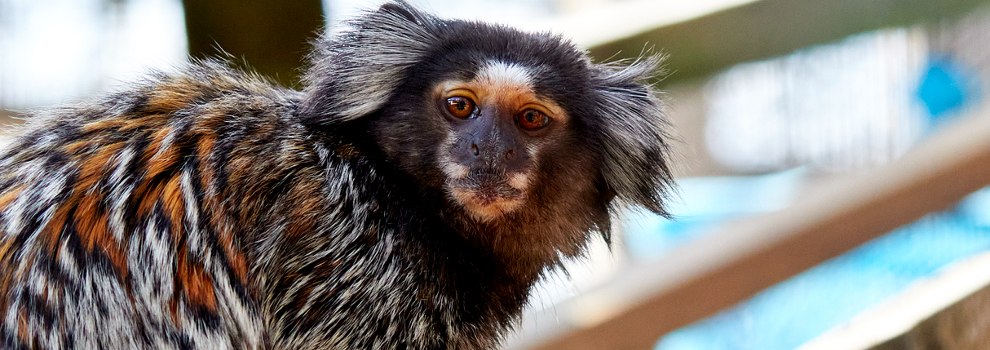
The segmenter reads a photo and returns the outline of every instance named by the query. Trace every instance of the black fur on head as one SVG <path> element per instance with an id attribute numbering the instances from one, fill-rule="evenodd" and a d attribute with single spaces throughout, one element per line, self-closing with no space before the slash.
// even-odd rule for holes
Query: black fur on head
<path id="1" fill-rule="evenodd" d="M 561 237 L 547 239 L 564 253 L 576 253 L 586 239 L 575 236 L 576 231 L 600 230 L 608 239 L 609 217 L 617 198 L 667 216 L 662 200 L 671 187 L 665 118 L 656 92 L 646 81 L 658 70 L 659 58 L 650 56 L 628 64 L 595 64 L 570 42 L 556 35 L 525 33 L 506 27 L 475 22 L 439 19 L 397 0 L 350 22 L 349 28 L 336 37 L 318 43 L 307 73 L 302 113 L 307 124 L 318 129 L 359 123 L 367 128 L 386 161 L 411 178 L 426 192 L 444 195 L 452 203 L 461 204 L 464 219 L 504 232 L 536 230 L 545 235 Z M 512 170 L 529 171 L 523 203 L 490 215 L 470 212 L 450 175 L 463 168 L 449 165 L 468 149 L 477 150 L 474 140 L 479 132 L 461 128 L 476 119 L 453 120 L 438 106 L 437 85 L 450 81 L 472 81 L 493 71 L 510 80 L 521 75 L 536 96 L 559 108 L 567 118 L 539 134 L 504 132 L 513 126 L 494 127 L 497 141 L 517 146 L 489 146 L 507 156 L 505 164 L 485 168 L 504 179 L 486 181 L 487 171 L 464 167 L 465 177 L 472 181 L 463 187 L 491 185 L 493 196 L 514 196 L 505 178 Z"/>

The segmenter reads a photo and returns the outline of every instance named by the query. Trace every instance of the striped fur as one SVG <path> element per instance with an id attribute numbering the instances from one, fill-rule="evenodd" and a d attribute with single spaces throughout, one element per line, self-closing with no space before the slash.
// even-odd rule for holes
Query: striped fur
<path id="1" fill-rule="evenodd" d="M 260 80 L 232 72 L 217 64 L 194 66 L 182 76 L 160 76 L 89 106 L 65 108 L 32 117 L 27 132 L 1 160 L 0 189 L 4 199 L 0 213 L 0 266 L 8 267 L 0 275 L 0 328 L 4 348 L 165 348 L 256 348 L 264 343 L 263 323 L 245 248 L 247 232 L 235 228 L 263 215 L 267 202 L 291 201 L 259 198 L 270 187 L 301 169 L 277 167 L 265 158 L 278 156 L 287 163 L 314 164 L 318 158 L 305 143 L 306 132 L 290 119 L 299 93 L 275 89 Z"/>
<path id="2" fill-rule="evenodd" d="M 351 22 L 353 28 L 336 38 L 318 41 L 303 91 L 285 89 L 217 62 L 194 62 L 176 74 L 157 74 L 94 102 L 32 114 L 22 135 L 0 159 L 0 349 L 192 349 L 493 348 L 518 315 L 534 282 L 564 256 L 579 255 L 593 232 L 607 233 L 616 196 L 663 213 L 661 199 L 670 182 L 659 101 L 641 80 L 656 63 L 649 61 L 629 69 L 593 65 L 564 39 L 471 22 L 441 20 L 399 2 L 392 2 Z M 519 210 L 481 221 L 452 202 L 441 183 L 468 176 L 455 164 L 424 164 L 416 159 L 445 159 L 435 155 L 454 138 L 421 123 L 426 115 L 418 112 L 436 104 L 420 100 L 434 83 L 435 60 L 454 60 L 442 50 L 461 35 L 486 35 L 522 48 L 498 58 L 509 81 L 533 82 L 534 94 L 553 101 L 569 114 L 566 127 L 526 153 L 533 159 L 532 172 L 509 179 L 512 188 L 529 191 Z M 484 46 L 464 57 L 462 70 L 478 72 L 492 65 L 490 48 Z M 530 58 L 557 60 L 537 65 Z"/>

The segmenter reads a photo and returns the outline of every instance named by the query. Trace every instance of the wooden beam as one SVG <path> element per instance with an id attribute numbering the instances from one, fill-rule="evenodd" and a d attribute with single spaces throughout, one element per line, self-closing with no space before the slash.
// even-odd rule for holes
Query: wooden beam
<path id="1" fill-rule="evenodd" d="M 990 331 L 990 273 L 990 253 L 983 253 L 952 264 L 931 277 L 915 283 L 902 292 L 861 313 L 848 322 L 839 325 L 803 345 L 799 350 L 862 349 L 890 350 L 905 349 L 985 349 Z"/>
<path id="2" fill-rule="evenodd" d="M 746 299 L 764 289 L 934 211 L 945 209 L 970 193 L 990 184 L 990 109 L 985 108 L 981 113 L 950 125 L 896 162 L 820 187 L 783 211 L 731 223 L 655 261 L 635 265 L 600 288 L 557 305 L 547 312 L 524 319 L 520 335 L 507 344 L 509 348 L 564 349 L 643 349 L 652 347 L 661 335 L 706 317 Z"/>
<path id="3" fill-rule="evenodd" d="M 589 52 L 597 59 L 613 59 L 634 57 L 650 46 L 668 55 L 667 66 L 672 73 L 664 83 L 704 76 L 738 63 L 768 58 L 788 53 L 812 45 L 834 41 L 861 32 L 891 27 L 908 26 L 960 15 L 990 1 L 984 0 L 866 0 L 761 0 L 691 20 L 664 26 L 635 35 L 592 47 Z"/>

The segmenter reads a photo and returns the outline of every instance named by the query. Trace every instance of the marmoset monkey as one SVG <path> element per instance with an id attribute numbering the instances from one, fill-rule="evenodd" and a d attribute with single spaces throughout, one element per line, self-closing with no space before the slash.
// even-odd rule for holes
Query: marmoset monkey
<path id="1" fill-rule="evenodd" d="M 176 74 L 158 74 L 95 101 L 31 115 L 23 135 L 0 157 L 0 348 L 157 349 L 165 348 L 232 349 L 382 349 L 493 348 L 519 315 L 536 280 L 566 257 L 580 255 L 588 241 L 598 232 L 608 239 L 611 213 L 622 203 L 632 203 L 664 215 L 663 201 L 671 186 L 665 123 L 660 103 L 646 79 L 657 70 L 658 59 L 647 57 L 625 66 L 595 64 L 570 42 L 556 35 L 524 33 L 504 26 L 438 18 L 398 1 L 352 20 L 341 34 L 316 41 L 301 92 L 284 88 L 216 62 L 193 62 Z"/>

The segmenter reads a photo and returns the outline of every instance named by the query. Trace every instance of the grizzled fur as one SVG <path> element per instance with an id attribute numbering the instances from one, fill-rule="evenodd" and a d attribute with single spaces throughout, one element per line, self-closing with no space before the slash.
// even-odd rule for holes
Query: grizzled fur
<path id="1" fill-rule="evenodd" d="M 644 80 L 657 63 L 649 58 L 626 67 L 593 64 L 567 41 L 552 35 L 522 33 L 508 28 L 472 22 L 441 20 L 396 1 L 353 21 L 342 35 L 317 42 L 303 92 L 284 89 L 217 63 L 196 63 L 175 74 L 161 74 L 94 102 L 32 115 L 24 134 L 0 159 L 0 348 L 40 348 L 493 348 L 520 312 L 535 281 L 563 257 L 579 255 L 594 232 L 608 233 L 610 212 L 623 200 L 663 213 L 661 200 L 670 183 L 660 106 Z M 566 109 L 570 121 L 538 153 L 530 193 L 520 208 L 494 220 L 479 220 L 465 213 L 442 189 L 445 178 L 435 159 L 446 130 L 424 110 L 437 106 L 424 93 L 441 78 L 467 77 L 491 59 L 529 68 L 537 92 Z"/>

